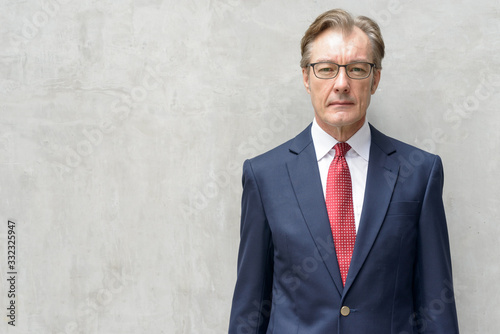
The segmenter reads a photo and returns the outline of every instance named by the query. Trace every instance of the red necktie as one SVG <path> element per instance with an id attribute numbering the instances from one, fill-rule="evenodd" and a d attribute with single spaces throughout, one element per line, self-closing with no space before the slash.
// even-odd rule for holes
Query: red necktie
<path id="1" fill-rule="evenodd" d="M 356 236 L 354 214 L 352 196 L 352 183 L 349 169 L 344 155 L 351 147 L 346 143 L 338 143 L 334 146 L 335 152 L 335 156 L 329 168 L 327 181 L 326 194 L 326 204 L 340 271 L 344 287 L 349 268 L 354 246 Z"/>

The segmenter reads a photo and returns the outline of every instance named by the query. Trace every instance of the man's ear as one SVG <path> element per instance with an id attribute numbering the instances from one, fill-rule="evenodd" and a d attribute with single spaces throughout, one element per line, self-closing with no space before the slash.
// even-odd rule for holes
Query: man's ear
<path id="1" fill-rule="evenodd" d="M 372 96 L 376 91 L 380 81 L 381 75 L 381 70 L 379 69 L 374 69 L 374 74 L 372 82 L 371 92 Z"/>
<path id="2" fill-rule="evenodd" d="M 307 92 L 310 94 L 310 90 L 309 73 L 309 67 L 305 67 L 307 68 L 302 68 L 303 79 L 303 83 L 305 87 Z"/>

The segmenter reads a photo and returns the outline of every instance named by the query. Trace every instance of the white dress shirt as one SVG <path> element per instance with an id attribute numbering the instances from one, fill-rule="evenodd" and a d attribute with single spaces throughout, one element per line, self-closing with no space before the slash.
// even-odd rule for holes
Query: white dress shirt
<path id="1" fill-rule="evenodd" d="M 356 232 L 358 231 L 363 204 L 367 176 L 371 138 L 371 133 L 367 120 L 364 124 L 347 142 L 351 147 L 345 156 L 351 175 L 354 213 Z M 328 172 L 330 165 L 334 158 L 335 154 L 334 145 L 339 142 L 327 133 L 317 124 L 316 119 L 314 119 L 312 124 L 311 133 L 316 154 L 320 174 L 324 197 L 326 198 L 326 188 Z"/>

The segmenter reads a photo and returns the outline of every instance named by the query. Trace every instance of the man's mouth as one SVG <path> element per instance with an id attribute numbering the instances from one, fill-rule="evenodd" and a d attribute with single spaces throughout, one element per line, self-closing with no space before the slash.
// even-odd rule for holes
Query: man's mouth
<path id="1" fill-rule="evenodd" d="M 353 105 L 354 103 L 350 101 L 333 101 L 329 103 L 328 106 L 346 106 Z"/>

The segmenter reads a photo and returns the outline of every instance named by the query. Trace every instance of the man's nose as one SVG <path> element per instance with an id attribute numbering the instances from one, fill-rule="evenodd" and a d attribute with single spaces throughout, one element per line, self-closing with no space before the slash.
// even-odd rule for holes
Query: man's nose
<path id="1" fill-rule="evenodd" d="M 345 93 L 349 92 L 350 86 L 350 79 L 347 75 L 346 69 L 345 67 L 343 68 L 339 68 L 339 72 L 335 78 L 334 79 L 334 85 L 333 87 L 335 91 L 341 93 Z"/>

